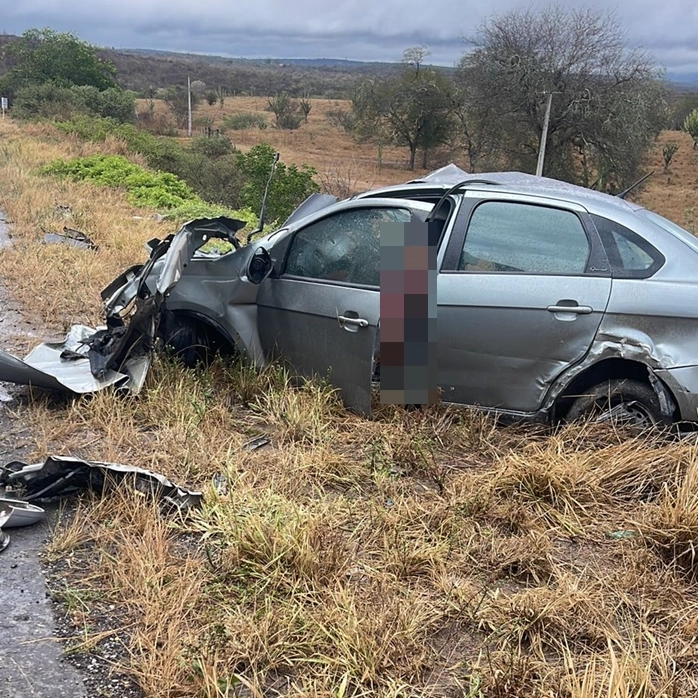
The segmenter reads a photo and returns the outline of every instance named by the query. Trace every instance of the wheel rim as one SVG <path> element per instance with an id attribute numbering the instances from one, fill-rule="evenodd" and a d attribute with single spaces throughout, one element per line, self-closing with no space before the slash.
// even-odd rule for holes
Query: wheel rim
<path id="1" fill-rule="evenodd" d="M 625 401 L 621 400 L 611 401 L 605 400 L 605 404 L 601 403 L 597 403 L 599 410 L 595 421 L 600 423 L 604 422 L 615 421 L 635 428 L 644 429 L 650 428 L 656 425 L 657 421 L 649 408 L 637 401 Z"/>

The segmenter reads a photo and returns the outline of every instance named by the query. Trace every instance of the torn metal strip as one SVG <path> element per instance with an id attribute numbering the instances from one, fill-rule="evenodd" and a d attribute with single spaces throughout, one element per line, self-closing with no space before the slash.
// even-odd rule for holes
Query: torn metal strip
<path id="1" fill-rule="evenodd" d="M 49 456 L 43 463 L 31 464 L 20 462 L 12 462 L 0 468 L 0 484 L 13 487 L 22 487 L 25 501 L 30 501 L 68 495 L 88 489 L 100 492 L 112 481 L 120 482 L 129 477 L 137 490 L 161 500 L 180 509 L 185 509 L 199 505 L 203 496 L 202 492 L 189 490 L 178 486 L 162 475 L 148 470 L 121 464 L 85 460 L 68 456 Z"/>
<path id="2" fill-rule="evenodd" d="M 151 358 L 146 354 L 132 358 L 125 362 L 121 371 L 107 370 L 101 378 L 94 377 L 88 355 L 89 347 L 86 343 L 97 331 L 83 325 L 76 325 L 71 329 L 63 343 L 43 343 L 34 348 L 23 360 L 4 351 L 0 351 L 0 381 L 30 385 L 50 390 L 67 391 L 79 394 L 92 393 L 110 386 L 121 386 L 136 394 L 143 386 Z"/>

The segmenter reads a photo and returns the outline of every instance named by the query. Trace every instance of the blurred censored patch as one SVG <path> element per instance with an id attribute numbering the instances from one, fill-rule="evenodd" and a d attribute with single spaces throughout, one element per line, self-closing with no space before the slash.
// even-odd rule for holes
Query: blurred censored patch
<path id="1" fill-rule="evenodd" d="M 382 223 L 380 229 L 380 351 L 378 359 L 380 368 L 380 401 L 384 404 L 427 404 L 437 402 L 437 308 L 436 263 L 437 247 L 428 243 L 437 236 L 429 235 L 429 223 L 414 221 L 409 223 Z"/>

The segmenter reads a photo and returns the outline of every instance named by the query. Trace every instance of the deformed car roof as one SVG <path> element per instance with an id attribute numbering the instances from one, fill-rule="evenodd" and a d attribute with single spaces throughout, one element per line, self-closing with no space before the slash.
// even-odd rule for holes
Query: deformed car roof
<path id="1" fill-rule="evenodd" d="M 437 187 L 445 190 L 459 184 L 474 189 L 495 187 L 507 193 L 523 193 L 560 198 L 583 205 L 594 202 L 598 205 L 610 205 L 631 211 L 635 211 L 643 207 L 619 197 L 558 180 L 515 171 L 480 173 L 468 173 L 452 163 L 426 175 L 403 184 L 375 189 L 359 196 L 373 196 L 395 192 L 404 192 L 405 190 Z"/>

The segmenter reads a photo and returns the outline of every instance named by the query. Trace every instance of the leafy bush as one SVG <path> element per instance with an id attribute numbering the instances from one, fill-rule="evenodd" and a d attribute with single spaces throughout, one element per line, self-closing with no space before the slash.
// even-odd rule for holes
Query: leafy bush
<path id="1" fill-rule="evenodd" d="M 179 220 L 226 215 L 246 221 L 249 228 L 255 227 L 258 215 L 248 209 L 237 210 L 218 205 L 208 203 L 195 194 L 189 186 L 174 174 L 161 172 L 153 173 L 131 162 L 123 156 L 107 155 L 94 155 L 89 157 L 55 161 L 41 170 L 41 174 L 68 177 L 77 181 L 88 181 L 107 186 L 124 188 L 128 193 L 130 202 L 137 206 L 152 207 L 166 211 L 166 218 Z"/>
<path id="2" fill-rule="evenodd" d="M 191 152 L 200 154 L 214 159 L 232 153 L 235 149 L 233 144 L 230 139 L 224 136 L 217 136 L 198 136 L 192 140 L 190 147 Z"/>
<path id="3" fill-rule="evenodd" d="M 128 190 L 130 202 L 140 206 L 153 206 L 158 208 L 173 209 L 186 203 L 200 201 L 195 193 L 178 177 L 170 173 L 152 173 L 132 163 L 125 156 L 109 155 L 95 155 L 89 157 L 55 161 L 41 170 L 43 174 L 69 177 L 77 181 L 85 180 L 112 187 L 120 187 Z"/>
<path id="4" fill-rule="evenodd" d="M 117 120 L 80 116 L 57 125 L 62 130 L 87 140 L 102 141 L 108 136 L 122 139 L 130 151 L 143 155 L 150 168 L 173 174 L 203 199 L 234 210 L 245 208 L 259 212 L 275 151 L 269 144 L 257 144 L 247 153 L 238 152 L 228 138 L 219 137 L 196 137 L 187 148 L 173 139 L 153 135 L 130 124 L 118 124 Z M 315 169 L 304 165 L 300 168 L 279 162 L 271 185 L 267 210 L 269 221 L 284 220 L 307 196 L 320 189 L 313 179 Z"/>
<path id="5" fill-rule="evenodd" d="M 317 172 L 314 168 L 304 165 L 300 169 L 293 165 L 287 165 L 279 161 L 271 184 L 267 208 L 268 220 L 284 221 L 298 205 L 312 193 L 319 191 L 319 187 L 312 178 Z M 238 153 L 237 158 L 238 166 L 245 181 L 240 191 L 239 205 L 257 211 L 261 210 L 261 203 L 275 154 L 274 149 L 268 144 L 262 143 L 255 146 L 247 153 Z"/>
<path id="6" fill-rule="evenodd" d="M 41 85 L 33 85 L 17 89 L 12 105 L 12 113 L 16 118 L 26 120 L 41 118 L 46 119 L 67 119 L 78 110 L 79 101 L 78 96 L 71 88 L 58 86 L 52 83 L 46 83 Z"/>
<path id="7" fill-rule="evenodd" d="M 93 86 L 61 86 L 51 82 L 41 84 L 33 84 L 17 89 L 13 103 L 13 113 L 15 117 L 26 120 L 39 118 L 64 120 L 84 116 L 113 118 L 116 122 L 129 123 L 135 120 L 135 94 L 115 87 L 101 91 Z"/>
<path id="8" fill-rule="evenodd" d="M 668 172 L 670 166 L 674 156 L 679 148 L 678 144 L 674 141 L 670 141 L 664 145 L 662 150 L 662 154 L 664 162 L 664 173 Z"/>
<path id="9" fill-rule="evenodd" d="M 693 140 L 693 146 L 695 149 L 698 142 L 698 108 L 690 112 L 686 117 L 684 121 L 683 128 L 686 132 L 690 134 Z"/>
<path id="10" fill-rule="evenodd" d="M 263 115 L 248 112 L 244 112 L 231 115 L 226 117 L 223 122 L 223 127 L 227 129 L 236 130 L 241 130 L 256 127 L 263 130 L 267 128 L 267 122 Z"/>
<path id="11" fill-rule="evenodd" d="M 275 114 L 276 121 L 275 122 L 276 127 L 280 129 L 293 130 L 299 128 L 303 120 L 303 113 L 297 100 L 291 99 L 289 92 L 281 92 L 268 99 L 268 105 L 267 109 Z"/>
<path id="12" fill-rule="evenodd" d="M 337 108 L 328 111 L 326 116 L 330 124 L 336 128 L 340 128 L 349 133 L 353 132 L 356 128 L 356 117 L 351 111 L 341 108 Z"/>

